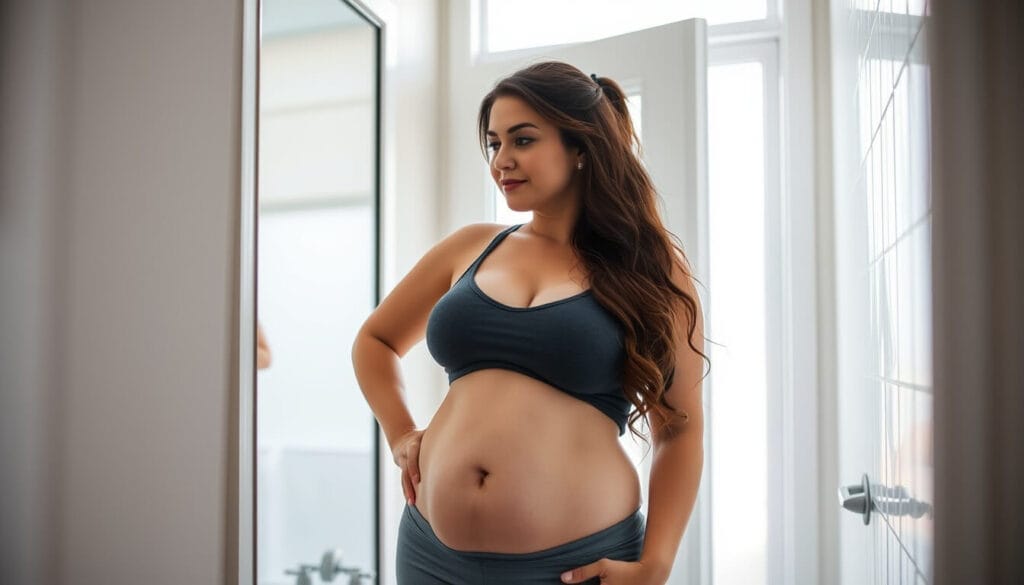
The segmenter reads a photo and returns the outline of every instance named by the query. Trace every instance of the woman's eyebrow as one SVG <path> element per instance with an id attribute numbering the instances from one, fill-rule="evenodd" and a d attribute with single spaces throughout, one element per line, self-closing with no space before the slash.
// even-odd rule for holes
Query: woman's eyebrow
<path id="1" fill-rule="evenodd" d="M 510 127 L 507 131 L 508 134 L 525 127 L 531 127 L 539 129 L 536 125 L 528 122 L 523 122 Z M 487 135 L 492 136 L 497 136 L 497 133 L 492 130 L 487 130 Z"/>

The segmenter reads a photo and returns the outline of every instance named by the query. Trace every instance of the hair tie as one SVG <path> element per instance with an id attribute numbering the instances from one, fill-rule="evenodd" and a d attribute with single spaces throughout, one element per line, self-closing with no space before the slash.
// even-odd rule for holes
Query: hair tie
<path id="1" fill-rule="evenodd" d="M 596 75 L 592 73 L 590 76 L 593 80 L 593 81 L 599 85 L 600 85 L 600 83 Z"/>

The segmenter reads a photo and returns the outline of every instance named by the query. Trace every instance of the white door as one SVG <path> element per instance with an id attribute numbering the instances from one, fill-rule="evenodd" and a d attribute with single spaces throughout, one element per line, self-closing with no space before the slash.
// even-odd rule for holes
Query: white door
<path id="1" fill-rule="evenodd" d="M 494 185 L 477 141 L 476 124 L 480 102 L 498 80 L 532 63 L 551 59 L 571 63 L 586 73 L 614 79 L 625 89 L 643 147 L 643 161 L 664 203 L 665 220 L 669 230 L 678 235 L 700 281 L 706 282 L 707 145 L 706 134 L 706 27 L 704 19 L 692 19 L 594 41 L 481 55 L 463 41 L 471 35 L 453 34 L 449 58 L 450 96 L 447 126 L 450 144 L 447 190 L 449 194 L 445 232 L 475 221 L 509 222 L 504 199 Z M 701 569 L 708 566 L 700 559 L 701 541 L 708 536 L 701 520 L 707 499 L 699 495 L 672 572 L 671 585 L 700 584 Z M 640 446 L 627 433 L 622 439 L 625 448 L 634 456 L 642 482 L 644 497 L 642 512 L 647 513 L 646 497 L 651 456 L 641 459 Z M 452 2 L 449 25 L 454 30 L 466 30 L 473 25 L 468 0 Z"/>

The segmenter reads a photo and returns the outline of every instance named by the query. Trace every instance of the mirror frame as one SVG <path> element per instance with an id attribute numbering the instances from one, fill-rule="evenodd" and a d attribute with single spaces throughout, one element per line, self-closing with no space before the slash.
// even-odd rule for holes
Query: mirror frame
<path id="1" fill-rule="evenodd" d="M 256 389 L 257 266 L 258 232 L 259 75 L 262 22 L 262 0 L 242 0 L 241 59 L 242 63 L 240 112 L 241 116 L 239 226 L 237 289 L 237 369 L 238 393 L 230 397 L 229 412 L 238 413 L 229 422 L 229 436 L 227 484 L 227 532 L 225 557 L 227 582 L 242 585 L 257 585 L 256 478 L 257 464 Z M 374 157 L 374 296 L 373 309 L 382 300 L 383 257 L 382 237 L 384 192 L 385 187 L 383 170 L 386 49 L 386 22 L 362 0 L 335 0 L 353 10 L 375 29 L 375 67 L 376 149 Z M 371 416 L 373 435 L 373 452 L 372 481 L 375 508 L 373 537 L 375 544 L 374 567 L 375 583 L 381 583 L 382 515 L 380 476 L 381 433 L 378 422 Z M 394 12 L 394 5 L 369 0 L 374 5 L 390 14 Z"/>

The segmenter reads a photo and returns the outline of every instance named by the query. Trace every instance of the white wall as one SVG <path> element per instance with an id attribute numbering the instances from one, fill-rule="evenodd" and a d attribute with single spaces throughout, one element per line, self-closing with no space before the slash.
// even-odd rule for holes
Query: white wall
<path id="1" fill-rule="evenodd" d="M 2 461 L 0 512 L 0 581 L 7 583 L 218 583 L 235 570 L 227 564 L 229 401 L 235 386 L 237 253 L 240 141 L 241 2 L 43 1 L 3 4 L 4 69 L 0 218 L 0 327 L 4 333 L 0 362 Z"/>

